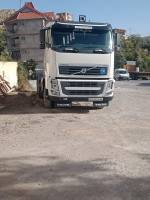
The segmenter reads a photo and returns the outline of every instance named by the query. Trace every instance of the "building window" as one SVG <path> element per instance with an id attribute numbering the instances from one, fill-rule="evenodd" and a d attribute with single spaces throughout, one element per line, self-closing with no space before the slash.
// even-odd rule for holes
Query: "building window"
<path id="1" fill-rule="evenodd" d="M 20 43 L 19 45 L 19 37 L 15 37 L 17 38 L 12 38 L 11 41 L 11 46 L 14 48 L 19 47 Z"/>
<path id="2" fill-rule="evenodd" d="M 22 35 L 21 40 L 25 40 L 25 36 L 23 36 Z"/>
<path id="3" fill-rule="evenodd" d="M 13 51 L 12 54 L 13 59 L 15 60 L 19 60 L 21 58 L 20 51 Z"/>
<path id="4" fill-rule="evenodd" d="M 22 50 L 21 52 L 22 54 L 26 54 L 28 52 L 26 50 Z"/>
<path id="5" fill-rule="evenodd" d="M 12 24 L 8 26 L 10 27 L 8 29 L 10 33 L 16 33 L 18 30 L 18 25 L 16 24 Z"/>
<path id="6" fill-rule="evenodd" d="M 20 26 L 24 26 L 24 22 L 20 22 L 19 25 Z"/>

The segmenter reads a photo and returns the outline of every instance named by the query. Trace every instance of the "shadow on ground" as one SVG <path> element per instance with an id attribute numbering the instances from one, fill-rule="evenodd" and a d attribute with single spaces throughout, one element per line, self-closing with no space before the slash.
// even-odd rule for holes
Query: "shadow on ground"
<path id="1" fill-rule="evenodd" d="M 19 94 L 10 95 L 3 97 L 0 98 L 0 104 L 2 108 L 0 108 L 0 115 L 7 114 L 28 114 L 47 113 L 55 114 L 64 113 L 74 113 L 83 114 L 89 113 L 89 111 L 94 109 L 96 109 L 90 106 L 80 106 L 78 105 L 71 108 L 63 108 L 45 109 L 43 106 L 43 100 L 38 98 L 36 94 L 28 93 L 17 93 Z"/>
<path id="2" fill-rule="evenodd" d="M 142 82 L 144 83 L 140 83 L 138 86 L 150 87 L 150 82 Z"/>
<path id="3" fill-rule="evenodd" d="M 24 157 L 1 158 L 0 161 L 0 199 L 3 200 L 5 199 L 10 200 L 51 200 L 99 200 L 103 199 L 107 200 L 111 199 L 112 200 L 146 200 L 150 199 L 150 177 L 132 178 L 124 177 L 114 174 L 106 167 L 110 163 L 108 159 L 103 159 L 93 160 L 82 162 L 73 162 L 56 157 L 50 156 L 49 157 L 45 156 L 40 157 L 30 156 L 22 156 Z"/>

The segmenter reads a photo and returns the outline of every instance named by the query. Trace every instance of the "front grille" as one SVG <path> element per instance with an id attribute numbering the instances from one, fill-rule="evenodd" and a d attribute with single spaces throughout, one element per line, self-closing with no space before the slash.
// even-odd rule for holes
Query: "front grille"
<path id="1" fill-rule="evenodd" d="M 76 95 L 80 96 L 82 95 L 87 96 L 94 95 L 98 95 L 102 94 L 104 89 L 104 84 L 106 83 L 102 82 L 69 82 L 61 81 L 61 86 L 63 94 L 68 95 Z"/>
<path id="2" fill-rule="evenodd" d="M 65 85 L 67 85 L 69 87 L 98 87 L 98 84 L 94 82 L 66 82 L 68 83 L 64 82 L 62 82 L 66 84 Z M 67 86 L 65 86 L 65 87 L 66 87 Z"/>
<path id="3" fill-rule="evenodd" d="M 59 74 L 68 75 L 107 75 L 107 68 L 106 66 L 102 67 L 97 67 L 87 66 L 89 67 L 85 66 L 86 67 L 82 66 L 59 66 Z M 105 71 L 105 73 L 101 73 L 103 72 L 100 70 L 104 69 Z"/>
<path id="4" fill-rule="evenodd" d="M 89 95 L 87 96 L 93 95 L 97 95 L 97 91 L 90 91 L 83 90 L 79 91 L 69 91 L 69 94 L 67 95 L 86 95 L 84 96 Z"/>

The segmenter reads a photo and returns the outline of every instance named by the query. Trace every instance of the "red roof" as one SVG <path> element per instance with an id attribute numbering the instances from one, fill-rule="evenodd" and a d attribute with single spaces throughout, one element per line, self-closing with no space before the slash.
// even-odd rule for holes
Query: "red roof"
<path id="1" fill-rule="evenodd" d="M 17 19 L 25 19 L 38 18 L 42 18 L 42 16 L 36 13 L 32 12 L 28 12 L 26 13 L 19 13 Z"/>
<path id="2" fill-rule="evenodd" d="M 46 14 L 42 13 L 35 9 L 35 8 L 32 2 L 26 2 L 22 8 L 17 11 L 12 15 L 4 21 L 6 23 L 13 20 L 21 19 L 25 19 L 40 18 L 48 18 L 53 19 L 51 18 L 55 15 L 54 14 L 53 12 L 52 11 L 50 15 L 50 12 Z M 27 8 L 28 8 L 28 10 L 24 10 Z"/>
<path id="3" fill-rule="evenodd" d="M 114 29 L 116 33 L 125 34 L 126 32 L 126 30 L 120 29 Z"/>
<path id="4" fill-rule="evenodd" d="M 54 19 L 55 15 L 54 12 L 45 12 L 47 13 L 43 13 L 47 18 Z"/>
<path id="5" fill-rule="evenodd" d="M 35 8 L 32 2 L 26 2 L 24 6 L 26 6 L 27 7 L 35 10 Z"/>
<path id="6" fill-rule="evenodd" d="M 24 19 L 31 19 L 42 18 L 46 19 L 55 20 L 55 16 L 54 12 L 50 12 L 42 13 L 35 9 L 35 8 L 32 2 L 26 2 L 22 8 L 17 11 L 3 22 L 5 23 L 16 20 L 21 19 L 19 20 Z M 56 15 L 59 15 L 59 20 L 61 20 L 65 21 L 66 19 L 66 13 L 60 13 Z"/>

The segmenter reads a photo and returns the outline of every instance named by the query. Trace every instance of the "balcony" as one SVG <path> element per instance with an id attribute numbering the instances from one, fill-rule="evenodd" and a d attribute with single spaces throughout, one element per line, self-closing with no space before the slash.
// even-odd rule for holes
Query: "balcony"
<path id="1" fill-rule="evenodd" d="M 9 25 L 11 26 L 7 27 L 7 30 L 8 34 L 12 34 L 10 35 L 15 34 L 18 32 L 18 27 L 15 23 L 15 25 Z"/>
<path id="2" fill-rule="evenodd" d="M 13 59 L 18 60 L 21 58 L 20 51 L 12 51 L 12 55 Z"/>
<path id="3" fill-rule="evenodd" d="M 20 43 L 15 43 L 11 44 L 11 49 L 19 49 L 20 47 Z"/>

